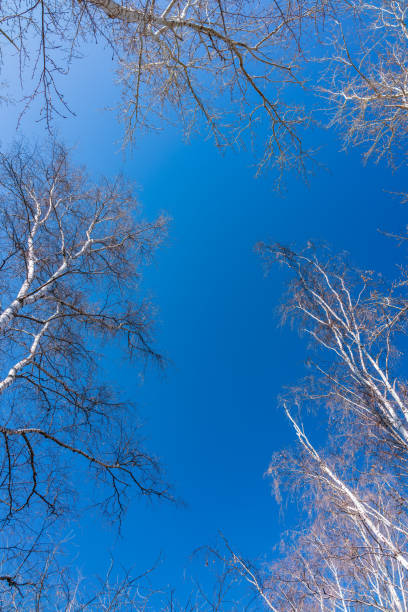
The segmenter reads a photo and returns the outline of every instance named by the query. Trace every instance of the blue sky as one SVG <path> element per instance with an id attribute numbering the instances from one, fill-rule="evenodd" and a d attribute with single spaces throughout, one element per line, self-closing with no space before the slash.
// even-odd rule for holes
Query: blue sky
<path id="1" fill-rule="evenodd" d="M 89 57 L 75 63 L 70 76 L 63 81 L 65 96 L 77 115 L 57 122 L 60 138 L 74 148 L 74 158 L 87 165 L 91 176 L 112 175 L 120 171 L 136 182 L 144 212 L 148 218 L 164 210 L 172 217 L 168 241 L 145 274 L 144 283 L 158 307 L 157 346 L 171 361 L 163 374 L 151 367 L 142 385 L 136 365 L 119 368 L 118 355 L 107 350 L 107 373 L 113 383 L 138 404 L 148 447 L 159 456 L 177 495 L 186 502 L 185 508 L 134 500 L 124 521 L 122 537 L 118 539 L 114 529 L 107 527 L 96 513 L 74 528 L 74 545 L 79 547 L 79 562 L 87 574 L 105 570 L 111 550 L 120 564 L 144 570 L 163 554 L 155 581 L 160 585 L 170 583 L 182 592 L 186 587 L 184 572 L 194 548 L 214 541 L 221 529 L 235 547 L 248 557 L 271 556 L 282 530 L 294 520 L 295 511 L 290 509 L 288 520 L 281 516 L 270 490 L 270 482 L 263 476 L 272 453 L 293 442 L 293 435 L 277 406 L 278 393 L 303 375 L 307 351 L 304 341 L 288 328 L 278 328 L 277 310 L 284 288 L 285 272 L 275 268 L 267 278 L 253 247 L 258 240 L 272 240 L 303 247 L 307 240 L 323 241 L 337 250 L 348 250 L 355 265 L 392 273 L 398 252 L 396 245 L 377 230 L 401 230 L 406 224 L 406 208 L 385 192 L 405 190 L 402 176 L 387 169 L 385 164 L 362 166 L 358 152 L 343 154 L 337 137 L 317 130 L 313 137 L 324 145 L 320 157 L 330 170 L 317 172 L 308 185 L 290 178 L 284 198 L 274 193 L 272 173 L 255 180 L 252 155 L 245 151 L 221 155 L 210 142 L 197 138 L 185 145 L 177 128 L 165 128 L 161 133 L 139 135 L 133 154 L 122 155 L 119 144 L 121 133 L 114 113 L 101 110 L 117 99 L 110 59 L 101 48 L 89 48 Z M 19 133 L 37 139 L 46 136 L 43 125 L 34 123 L 35 111 L 25 116 Z M 2 144 L 8 143 L 14 135 L 15 118 L 11 109 L 3 109 Z"/>

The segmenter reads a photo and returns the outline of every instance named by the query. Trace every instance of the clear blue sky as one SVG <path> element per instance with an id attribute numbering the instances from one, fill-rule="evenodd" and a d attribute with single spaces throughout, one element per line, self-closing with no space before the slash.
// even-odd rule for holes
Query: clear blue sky
<path id="1" fill-rule="evenodd" d="M 331 171 L 318 171 L 308 186 L 291 180 L 284 198 L 273 193 L 271 173 L 255 180 L 252 155 L 244 152 L 221 156 L 212 144 L 196 138 L 187 146 L 176 129 L 140 136 L 134 153 L 125 157 L 119 150 L 121 131 L 113 113 L 101 110 L 117 99 L 109 56 L 100 48 L 89 48 L 89 58 L 76 62 L 64 85 L 65 97 L 78 116 L 58 121 L 59 136 L 69 145 L 75 145 L 75 158 L 86 165 L 93 176 L 122 172 L 137 183 L 145 216 L 152 217 L 163 209 L 172 217 L 168 242 L 159 252 L 152 267 L 146 271 L 144 284 L 151 292 L 158 307 L 157 347 L 172 361 L 164 374 L 149 369 L 142 385 L 135 366 L 127 366 L 121 374 L 115 362 L 108 371 L 113 383 L 138 404 L 148 447 L 160 457 L 176 493 L 188 504 L 183 508 L 137 500 L 129 507 L 121 539 L 95 515 L 75 529 L 74 544 L 80 547 L 79 561 L 86 572 L 104 571 L 111 549 L 120 563 L 144 570 L 162 553 L 163 559 L 155 581 L 161 585 L 170 583 L 183 591 L 183 572 L 195 547 L 213 542 L 219 529 L 246 556 L 269 556 L 286 524 L 270 492 L 270 483 L 263 476 L 273 452 L 293 442 L 293 435 L 277 407 L 277 396 L 285 385 L 293 384 L 304 372 L 306 345 L 288 328 L 278 328 L 277 308 L 284 288 L 284 273 L 276 268 L 267 279 L 253 248 L 257 241 L 270 239 L 303 247 L 308 239 L 327 242 L 336 250 L 349 250 L 356 265 L 392 272 L 397 248 L 376 230 L 400 230 L 405 225 L 406 208 L 384 191 L 404 191 L 402 176 L 381 166 L 362 167 L 358 153 L 341 154 L 339 141 L 321 132 L 315 133 L 316 143 L 325 142 L 320 155 Z M 44 126 L 34 124 L 35 113 L 29 113 L 22 122 L 20 133 L 33 138 L 45 137 Z M 13 137 L 14 123 L 12 110 L 2 109 L 3 144 Z M 118 355 L 107 355 L 109 362 Z"/>

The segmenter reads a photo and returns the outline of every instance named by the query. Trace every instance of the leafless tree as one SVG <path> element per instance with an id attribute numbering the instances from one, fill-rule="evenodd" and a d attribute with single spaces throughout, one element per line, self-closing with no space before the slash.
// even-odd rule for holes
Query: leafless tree
<path id="1" fill-rule="evenodd" d="M 277 482 L 284 482 L 301 502 L 304 520 L 301 532 L 286 542 L 286 549 L 277 562 L 273 563 L 263 588 L 267 608 L 274 610 L 406 610 L 408 603 L 408 512 L 406 424 L 407 404 L 405 380 L 400 369 L 401 355 L 395 347 L 404 345 L 408 307 L 406 295 L 406 274 L 404 270 L 396 281 L 388 285 L 371 271 L 366 272 L 352 269 L 343 257 L 318 257 L 312 246 L 300 254 L 279 245 L 259 245 L 268 263 L 276 259 L 289 267 L 294 274 L 283 310 L 284 318 L 290 316 L 310 339 L 316 356 L 309 362 L 315 373 L 285 396 L 281 402 L 299 441 L 298 450 L 278 452 L 274 457 L 269 470 Z M 328 427 L 329 434 L 319 451 L 307 431 L 316 420 Z M 313 408 L 313 417 L 307 414 Z"/>
<path id="2" fill-rule="evenodd" d="M 407 402 L 405 381 L 396 373 L 397 363 L 396 339 L 406 333 L 408 305 L 406 294 L 407 278 L 403 270 L 399 279 L 389 286 L 371 271 L 355 271 L 341 258 L 328 257 L 326 263 L 307 251 L 299 254 L 283 247 L 260 247 L 268 258 L 273 255 L 288 265 L 296 274 L 287 302 L 284 307 L 284 317 L 298 314 L 301 327 L 306 335 L 329 357 L 327 367 L 318 361 L 314 366 L 319 378 L 314 381 L 316 388 L 309 393 L 308 397 L 324 398 L 328 406 L 354 414 L 356 423 L 365 425 L 374 439 L 379 438 L 387 442 L 392 450 L 402 456 L 407 450 Z"/>
<path id="3" fill-rule="evenodd" d="M 3 525 L 1 546 L 6 556 L 19 550 L 17 566 L 36 540 L 35 527 L 36 516 L 57 516 L 72 507 L 79 476 L 86 470 L 89 494 L 92 498 L 92 478 L 96 477 L 100 484 L 97 494 L 106 511 L 118 516 L 124 508 L 129 488 L 146 496 L 169 496 L 166 487 L 162 485 L 158 463 L 143 449 L 133 408 L 115 398 L 114 385 L 101 380 L 99 355 L 106 341 L 116 354 L 123 343 L 129 355 L 161 360 L 151 343 L 152 308 L 138 286 L 142 268 L 164 236 L 167 221 L 163 215 L 151 223 L 138 220 L 136 202 L 131 187 L 120 178 L 93 186 L 83 170 L 73 167 L 63 146 L 54 145 L 52 155 L 44 157 L 39 149 L 29 153 L 21 146 L 0 158 L 0 238 L 2 258 L 0 269 L 1 304 L 0 325 L 1 332 L 0 353 L 2 371 L 0 384 L 1 404 L 0 519 Z M 116 377 L 112 365 L 109 379 Z"/>
<path id="4" fill-rule="evenodd" d="M 220 147 L 241 142 L 247 132 L 256 133 L 264 140 L 261 166 L 270 162 L 303 164 L 305 153 L 301 141 L 299 128 L 306 122 L 301 103 L 290 101 L 283 91 L 288 86 L 301 86 L 304 79 L 297 76 L 296 67 L 299 57 L 299 40 L 303 19 L 315 18 L 320 5 L 314 2 L 285 3 L 233 0 L 178 0 L 162 1 L 138 0 L 128 3 L 119 3 L 114 0 L 88 0 L 70 3 L 38 1 L 24 3 L 8 0 L 0 6 L 0 33 L 3 39 L 3 62 L 14 52 L 19 57 L 21 78 L 28 103 L 38 94 L 43 100 L 42 115 L 48 124 L 54 111 L 61 112 L 66 104 L 59 77 L 68 70 L 72 58 L 80 54 L 83 39 L 95 39 L 106 43 L 117 61 L 119 77 L 123 87 L 123 103 L 119 118 L 125 122 L 126 140 L 133 140 L 135 127 L 142 126 L 159 127 L 163 119 L 182 123 L 188 134 L 201 116 Z"/>
<path id="5" fill-rule="evenodd" d="M 163 120 L 181 124 L 187 134 L 204 122 L 220 148 L 254 140 L 260 168 L 271 163 L 303 169 L 309 154 L 303 142 L 311 117 L 322 120 L 312 99 L 316 94 L 330 99 L 329 125 L 338 125 L 345 136 L 345 145 L 364 144 L 367 155 L 392 155 L 395 148 L 404 144 L 406 132 L 407 33 L 405 24 L 407 7 L 404 3 L 379 0 L 373 3 L 357 0 L 351 2 L 306 0 L 275 2 L 229 0 L 135 0 L 126 4 L 110 0 L 81 0 L 68 5 L 60 2 L 6 0 L 0 6 L 0 32 L 3 64 L 15 54 L 18 59 L 26 107 L 36 96 L 42 99 L 42 116 L 49 126 L 54 112 L 65 114 L 68 109 L 61 80 L 74 58 L 81 55 L 84 40 L 96 40 L 106 44 L 115 58 L 123 95 L 119 116 L 125 127 L 125 141 L 133 141 L 136 127 L 161 127 Z"/>
<path id="6" fill-rule="evenodd" d="M 244 610 L 250 612 L 264 610 L 267 588 L 262 598 L 260 575 L 253 565 L 235 553 L 227 541 L 221 538 L 222 547 L 216 548 L 206 547 L 195 552 L 192 561 L 199 561 L 194 570 L 190 567 L 185 586 L 186 594 L 182 594 L 165 585 L 158 588 L 154 586 L 156 566 L 140 574 L 119 569 L 111 562 L 105 577 L 101 579 L 81 575 L 75 563 L 69 565 L 69 555 L 63 553 L 66 543 L 42 548 L 37 540 L 15 571 L 10 573 L 10 565 L 3 561 L 0 568 L 8 571 L 0 574 L 0 608 L 6 612 L 14 610 L 45 610 L 72 611 L 87 610 L 94 612 L 105 610 L 148 612 L 213 612 L 217 611 L 240 612 Z M 248 584 L 251 588 L 242 588 L 243 579 Z"/>
<path id="7" fill-rule="evenodd" d="M 96 40 L 106 44 L 115 58 L 123 95 L 119 116 L 125 127 L 125 141 L 134 141 L 136 127 L 159 127 L 166 121 L 181 124 L 187 134 L 204 122 L 220 148 L 254 141 L 260 169 L 270 163 L 304 169 L 309 153 L 303 142 L 311 118 L 323 120 L 313 101 L 316 94 L 330 99 L 328 125 L 337 125 L 345 136 L 345 146 L 357 144 L 365 146 L 367 155 L 394 157 L 395 149 L 404 146 L 407 129 L 407 60 L 406 5 L 402 2 L 356 0 L 352 2 L 306 0 L 275 2 L 232 0 L 138 0 L 122 4 L 113 0 L 81 0 L 67 4 L 59 2 L 5 0 L 0 7 L 0 30 L 2 61 L 6 64 L 15 53 L 18 58 L 26 108 L 36 96 L 42 99 L 42 116 L 50 128 L 53 113 L 65 113 L 69 108 L 63 93 L 62 76 L 68 71 L 72 60 L 81 54 L 85 40 Z"/>
<path id="8" fill-rule="evenodd" d="M 60 552 L 54 544 L 45 556 L 37 545 L 27 556 L 23 564 L 15 574 L 1 576 L 0 600 L 1 609 L 5 611 L 26 610 L 31 612 L 51 609 L 61 611 L 87 610 L 91 611 L 124 610 L 150 611 L 156 609 L 165 611 L 165 594 L 154 590 L 149 582 L 149 575 L 153 569 L 142 574 L 133 576 L 122 570 L 117 570 L 112 561 L 103 579 L 91 579 L 80 574 L 73 567 L 61 565 Z"/>
<path id="9" fill-rule="evenodd" d="M 406 422 L 407 405 L 406 384 L 402 369 L 408 311 L 406 271 L 401 267 L 397 280 L 389 284 L 372 272 L 353 269 L 345 257 L 333 256 L 327 252 L 319 256 L 313 246 L 299 253 L 279 245 L 258 245 L 268 265 L 277 260 L 290 268 L 293 276 L 283 308 L 284 321 L 289 317 L 310 340 L 313 357 L 308 360 L 314 373 L 284 395 L 282 405 L 298 440 L 298 447 L 275 453 L 269 469 L 279 500 L 282 487 L 289 491 L 301 508 L 301 527 L 298 532 L 283 535 L 281 548 L 272 563 L 257 567 L 236 554 L 227 542 L 221 555 L 236 579 L 240 579 L 244 591 L 253 592 L 253 603 L 275 612 L 296 611 L 352 612 L 361 610 L 406 611 L 408 607 L 408 508 Z M 212 551 L 212 558 L 216 560 L 220 553 Z M 321 449 L 312 441 L 315 436 Z"/>
<path id="10" fill-rule="evenodd" d="M 212 582 L 202 578 L 197 584 L 196 598 L 197 610 L 248 610 L 349 612 L 371 610 L 407 612 L 408 608 L 408 496 L 406 426 L 406 384 L 401 365 L 406 340 L 408 307 L 406 270 L 400 268 L 398 278 L 390 284 L 370 271 L 362 271 L 352 268 L 344 256 L 332 256 L 327 250 L 320 256 L 313 246 L 299 253 L 279 245 L 258 245 L 268 265 L 277 260 L 289 267 L 294 277 L 283 305 L 283 319 L 290 318 L 309 339 L 315 356 L 308 361 L 314 373 L 284 395 L 282 405 L 298 441 L 298 447 L 275 453 L 268 471 L 280 500 L 282 488 L 289 490 L 301 509 L 301 528 L 296 532 L 283 534 L 280 548 L 272 562 L 255 563 L 245 559 L 222 537 L 220 546 L 201 549 L 206 567 L 215 577 Z M 320 430 L 316 435 L 320 450 L 306 431 Z M 329 434 L 322 435 L 326 425 Z"/>
<path id="11" fill-rule="evenodd" d="M 335 111 L 329 121 L 331 125 L 337 125 L 344 136 L 344 146 L 359 145 L 365 147 L 365 158 L 372 156 L 377 160 L 385 155 L 392 164 L 401 162 L 405 163 L 404 149 L 408 126 L 407 117 L 408 104 L 407 97 L 408 69 L 407 71 L 408 32 L 406 23 L 408 6 L 406 2 L 383 0 L 371 2 L 358 0 L 349 4 L 348 9 L 330 23 L 329 31 L 325 39 L 327 43 L 329 68 L 323 81 L 322 89 L 332 102 L 331 111 Z"/>

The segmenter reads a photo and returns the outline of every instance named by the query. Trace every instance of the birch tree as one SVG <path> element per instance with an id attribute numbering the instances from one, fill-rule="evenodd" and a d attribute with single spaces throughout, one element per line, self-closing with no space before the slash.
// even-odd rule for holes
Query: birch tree
<path id="1" fill-rule="evenodd" d="M 308 364 L 315 372 L 282 399 L 284 409 L 298 440 L 298 449 L 275 454 L 269 470 L 277 482 L 283 480 L 302 504 L 306 518 L 306 525 L 287 547 L 288 552 L 270 568 L 267 594 L 269 608 L 275 610 L 407 610 L 408 546 L 408 507 L 406 462 L 407 404 L 405 379 L 401 374 L 402 359 L 395 346 L 403 346 L 407 320 L 406 275 L 405 270 L 395 282 L 388 284 L 373 273 L 352 269 L 342 257 L 318 257 L 311 247 L 300 254 L 278 245 L 260 245 L 266 260 L 278 259 L 295 273 L 283 309 L 284 317 L 293 317 L 316 349 Z M 328 426 L 329 436 L 320 451 L 307 431 L 316 419 Z M 313 408 L 313 418 L 306 415 Z"/>
<path id="2" fill-rule="evenodd" d="M 99 503 L 115 519 L 120 518 L 129 494 L 151 497 L 168 497 L 156 460 L 143 449 L 138 431 L 139 426 L 132 405 L 122 402 L 114 390 L 114 379 L 121 373 L 112 366 L 107 380 L 101 378 L 101 354 L 106 344 L 117 352 L 122 344 L 129 357 L 161 361 L 152 344 L 153 309 L 138 287 L 142 270 L 165 234 L 166 220 L 163 216 L 150 223 L 140 220 L 132 187 L 121 178 L 92 185 L 83 170 L 73 167 L 63 146 L 54 145 L 51 156 L 45 156 L 37 149 L 31 153 L 18 146 L 11 154 L 0 157 L 0 238 L 2 258 L 0 267 L 1 307 L 0 319 L 1 337 L 0 347 L 2 415 L 1 422 L 0 498 L 3 560 L 9 568 L 4 575 L 13 577 L 28 551 L 41 549 L 39 538 L 57 517 L 73 510 L 81 501 L 79 479 L 87 481 L 85 503 Z M 96 490 L 92 484 L 94 478 L 100 483 Z"/>
<path id="3" fill-rule="evenodd" d="M 328 57 L 330 67 L 323 80 L 321 91 L 331 101 L 329 124 L 338 128 L 343 135 L 345 148 L 356 145 L 363 148 L 365 160 L 372 157 L 377 161 L 384 156 L 393 166 L 405 162 L 404 150 L 408 126 L 407 121 L 407 93 L 408 73 L 407 69 L 408 33 L 406 22 L 408 3 L 385 0 L 374 2 L 359 0 L 350 4 L 350 12 L 346 11 L 341 18 L 332 22 Z"/>
<path id="4" fill-rule="evenodd" d="M 55 542 L 46 553 L 37 546 L 29 553 L 15 573 L 2 575 L 0 581 L 0 608 L 5 612 L 20 610 L 22 611 L 57 610 L 61 612 L 88 610 L 92 612 L 103 611 L 149 611 L 158 610 L 170 612 L 171 608 L 166 606 L 166 594 L 152 588 L 149 582 L 149 575 L 153 569 L 134 576 L 124 570 L 118 570 L 114 564 L 110 564 L 105 576 L 101 578 L 85 577 L 74 567 L 67 565 L 61 565 L 61 552 Z"/>
<path id="5" fill-rule="evenodd" d="M 346 258 L 316 251 L 312 245 L 301 253 L 282 246 L 261 244 L 259 248 L 269 266 L 277 260 L 290 269 L 292 276 L 282 310 L 284 320 L 290 318 L 310 342 L 311 357 L 307 361 L 313 373 L 284 394 L 281 404 L 299 444 L 274 454 L 268 472 L 273 481 L 276 498 L 281 502 L 283 492 L 296 502 L 300 511 L 300 526 L 297 531 L 283 534 L 280 548 L 269 563 L 258 564 L 246 561 L 226 543 L 221 551 L 212 551 L 212 560 L 221 559 L 257 609 L 304 612 L 319 610 L 323 612 L 373 610 L 405 612 L 408 608 L 408 499 L 407 476 L 407 404 L 404 351 L 408 311 L 406 270 L 402 267 L 396 280 L 389 283 L 372 271 L 362 271 L 351 267 Z"/>
<path id="6" fill-rule="evenodd" d="M 282 534 L 280 545 L 270 561 L 256 562 L 245 558 L 223 537 L 218 547 L 206 547 L 200 551 L 213 578 L 197 581 L 198 600 L 205 610 L 271 610 L 275 612 L 324 612 L 374 610 L 407 612 L 408 606 L 407 385 L 404 373 L 408 305 L 407 294 L 407 270 L 401 266 L 397 278 L 389 283 L 373 272 L 352 268 L 345 256 L 334 256 L 328 251 L 319 252 L 312 245 L 300 252 L 278 245 L 259 244 L 258 248 L 269 267 L 277 261 L 288 267 L 293 275 L 282 308 L 283 321 L 290 319 L 309 340 L 311 356 L 307 363 L 313 373 L 284 394 L 281 403 L 298 445 L 274 454 L 268 470 L 278 500 L 281 504 L 283 492 L 295 501 L 300 511 L 300 528 L 296 531 Z"/>
<path id="7" fill-rule="evenodd" d="M 396 359 L 398 354 L 396 345 L 406 333 L 408 306 L 406 294 L 407 279 L 404 269 L 396 281 L 389 285 L 372 271 L 359 271 L 350 267 L 342 257 L 328 257 L 326 261 L 320 260 L 312 252 L 297 253 L 283 247 L 259 246 L 266 258 L 275 257 L 288 266 L 295 274 L 283 312 L 284 319 L 293 315 L 299 323 L 303 333 L 320 349 L 319 360 L 309 362 L 316 373 L 311 379 L 313 386 L 308 390 L 307 384 L 301 388 L 305 398 L 324 398 L 329 411 L 334 407 L 340 414 L 353 415 L 354 422 L 367 428 L 369 439 L 381 440 L 394 453 L 403 458 L 407 450 L 407 401 L 405 380 L 399 376 Z"/>
<path id="8" fill-rule="evenodd" d="M 69 112 L 69 102 L 64 95 L 63 77 L 74 60 L 83 53 L 85 43 L 95 41 L 105 44 L 115 61 L 123 96 L 118 115 L 125 127 L 125 142 L 133 142 L 138 128 L 160 128 L 164 120 L 181 125 L 187 134 L 204 123 L 220 148 L 254 142 L 260 168 L 271 163 L 303 169 L 310 155 L 305 129 L 315 120 L 337 126 L 344 135 L 345 146 L 363 145 L 366 155 L 387 156 L 396 160 L 395 150 L 404 145 L 407 131 L 406 105 L 407 60 L 406 3 L 386 0 L 370 3 L 360 0 L 354 2 L 305 0 L 296 3 L 229 0 L 136 0 L 124 4 L 113 0 L 82 0 L 68 4 L 59 2 L 4 0 L 0 7 L 0 30 L 2 62 L 7 65 L 14 54 L 18 59 L 24 95 L 23 110 L 36 97 L 42 100 L 41 115 L 51 130 L 53 114 Z M 328 99 L 321 114 L 322 102 L 315 97 Z"/>
<path id="9" fill-rule="evenodd" d="M 54 112 L 65 114 L 68 110 L 61 77 L 69 68 L 71 61 L 81 53 L 84 41 L 95 40 L 106 45 L 116 62 L 123 93 L 123 103 L 119 111 L 120 120 L 125 124 L 125 141 L 133 141 L 136 127 L 160 127 L 163 120 L 182 124 L 186 133 L 204 122 L 220 148 L 243 142 L 247 133 L 257 134 L 262 143 L 259 148 L 262 166 L 276 160 L 280 164 L 303 164 L 305 153 L 298 130 L 305 120 L 302 104 L 288 100 L 282 92 L 286 86 L 301 86 L 304 78 L 296 75 L 296 63 L 299 56 L 298 43 L 301 20 L 318 9 L 301 4 L 281 6 L 272 2 L 232 0 L 178 0 L 164 1 L 136 0 L 130 3 L 120 3 L 113 0 L 85 0 L 70 3 L 38 1 L 24 3 L 7 0 L 0 7 L 0 32 L 3 42 L 3 63 L 14 53 L 18 57 L 27 105 L 37 96 L 42 100 L 42 116 L 49 126 Z"/>

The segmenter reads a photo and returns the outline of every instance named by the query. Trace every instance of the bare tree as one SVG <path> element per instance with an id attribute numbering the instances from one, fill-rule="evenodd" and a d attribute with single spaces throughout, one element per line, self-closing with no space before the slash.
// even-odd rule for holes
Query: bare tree
<path id="1" fill-rule="evenodd" d="M 112 385 L 99 379 L 100 350 L 106 341 L 118 348 L 122 337 L 129 355 L 160 360 L 151 343 L 152 308 L 147 299 L 138 296 L 141 269 L 163 237 L 166 225 L 164 216 L 151 223 L 136 220 L 137 205 L 131 188 L 121 178 L 92 185 L 83 171 L 72 167 L 65 149 L 55 144 L 51 157 L 44 159 L 38 149 L 29 154 L 20 147 L 0 160 L 0 237 L 2 257 L 0 276 L 2 301 L 0 319 L 2 372 L 0 386 L 2 400 L 0 494 L 3 525 L 35 515 L 35 509 L 44 506 L 50 514 L 63 512 L 77 484 L 76 480 L 84 467 L 101 481 L 106 510 L 121 513 L 129 487 L 146 496 L 167 496 L 166 488 L 161 485 L 157 462 L 141 447 L 132 406 L 116 400 Z"/>
<path id="2" fill-rule="evenodd" d="M 366 157 L 388 155 L 391 160 L 396 149 L 404 145 L 407 129 L 407 60 L 406 4 L 389 0 L 341 2 L 307 0 L 275 2 L 232 0 L 134 0 L 126 4 L 110 0 L 82 0 L 69 4 L 43 0 L 24 3 L 8 0 L 0 5 L 0 29 L 2 61 L 7 63 L 14 53 L 18 58 L 26 108 L 36 96 L 42 99 L 42 116 L 50 128 L 54 112 L 64 114 L 69 108 L 63 93 L 62 77 L 68 70 L 73 59 L 81 55 L 84 40 L 96 40 L 106 44 L 115 59 L 123 95 L 118 117 L 125 125 L 125 141 L 133 142 L 137 127 L 160 128 L 164 120 L 180 124 L 187 134 L 204 122 L 220 148 L 254 142 L 260 169 L 273 162 L 281 167 L 294 166 L 303 171 L 310 153 L 303 142 L 311 118 L 323 121 L 314 101 L 315 95 L 330 98 L 328 125 L 336 125 L 345 136 L 345 146 L 359 144 L 366 148 Z"/>
<path id="3" fill-rule="evenodd" d="M 333 611 L 352 612 L 360 610 L 408 611 L 408 497 L 406 427 L 406 384 L 401 365 L 407 327 L 408 302 L 406 297 L 407 277 L 403 267 L 396 281 L 388 283 L 371 271 L 362 271 L 352 268 L 345 257 L 324 253 L 321 257 L 312 246 L 300 253 L 278 245 L 258 245 L 269 266 L 275 259 L 288 266 L 294 275 L 283 308 L 283 319 L 291 318 L 310 339 L 315 355 L 308 363 L 315 373 L 287 392 L 281 402 L 298 441 L 298 447 L 275 453 L 268 471 L 280 500 L 282 487 L 289 490 L 300 507 L 302 524 L 298 532 L 283 535 L 280 549 L 272 562 L 254 563 L 239 555 L 224 537 L 219 547 L 206 547 L 198 552 L 204 557 L 206 567 L 214 576 L 212 582 L 201 576 L 196 588 L 195 609 L 214 610 Z M 319 449 L 306 430 L 315 430 L 317 420 L 320 426 Z M 321 436 L 325 425 L 329 434 Z"/>
<path id="4" fill-rule="evenodd" d="M 149 575 L 154 568 L 140 575 L 131 576 L 129 572 L 118 570 L 112 561 L 103 579 L 93 579 L 83 576 L 70 565 L 61 565 L 61 552 L 55 544 L 46 555 L 36 546 L 27 556 L 23 564 L 13 576 L 1 576 L 0 583 L 5 588 L 0 588 L 0 602 L 2 610 L 6 612 L 14 610 L 38 611 L 48 609 L 64 611 L 132 610 L 145 611 L 157 609 L 165 610 L 165 594 L 153 589 L 149 581 Z"/>
<path id="5" fill-rule="evenodd" d="M 360 466 L 355 456 L 347 457 L 353 467 L 346 466 L 342 448 L 337 459 L 325 451 L 318 452 L 312 445 L 301 426 L 291 417 L 303 450 L 296 461 L 282 462 L 278 470 L 277 458 L 270 469 L 275 473 L 287 467 L 286 477 L 297 480 L 297 491 L 301 485 L 306 488 L 305 508 L 310 516 L 310 522 L 286 547 L 287 553 L 269 569 L 268 595 L 275 609 L 284 610 L 407 610 L 407 571 L 408 567 L 406 493 L 387 468 L 380 469 L 376 466 Z"/>
<path id="6" fill-rule="evenodd" d="M 253 565 L 235 553 L 227 541 L 221 538 L 222 547 L 216 548 L 205 547 L 194 552 L 192 561 L 199 562 L 194 571 L 190 566 L 186 584 L 186 594 L 181 594 L 165 585 L 158 588 L 154 586 L 156 565 L 141 574 L 118 569 L 112 561 L 103 579 L 82 575 L 74 563 L 69 563 L 65 542 L 44 549 L 36 542 L 15 572 L 0 574 L 0 606 L 5 612 L 16 610 L 36 610 L 51 609 L 61 611 L 91 611 L 108 610 L 148 612 L 206 612 L 225 611 L 234 612 L 263 610 L 266 599 L 267 585 L 262 598 L 260 575 Z M 0 569 L 10 570 L 10 564 L 2 563 Z M 242 588 L 244 584 L 252 588 Z"/>
<path id="7" fill-rule="evenodd" d="M 222 551 L 209 549 L 211 564 L 222 562 L 224 569 L 218 570 L 218 581 L 224 588 L 239 584 L 238 593 L 257 609 L 298 612 L 319 610 L 323 612 L 373 610 L 405 612 L 408 608 L 408 497 L 406 427 L 406 384 L 401 365 L 407 327 L 406 271 L 401 267 L 399 278 L 389 284 L 372 272 L 353 269 L 344 257 L 334 256 L 327 252 L 320 257 L 313 246 L 299 253 L 279 245 L 262 245 L 258 246 L 269 266 L 277 260 L 290 268 L 294 277 L 283 305 L 283 319 L 290 317 L 310 340 L 315 356 L 308 361 L 314 373 L 284 395 L 282 405 L 298 440 L 298 447 L 275 453 L 268 471 L 280 501 L 282 487 L 289 491 L 301 509 L 301 527 L 298 532 L 283 534 L 280 550 L 272 562 L 259 565 L 245 560 L 225 540 Z M 321 448 L 314 444 L 308 430 L 315 432 Z"/>
<path id="8" fill-rule="evenodd" d="M 406 422 L 407 404 L 405 379 L 401 374 L 396 343 L 403 347 L 407 321 L 406 274 L 404 270 L 395 282 L 388 284 L 372 273 L 351 268 L 343 257 L 319 257 L 312 247 L 299 254 L 279 245 L 259 245 L 268 263 L 276 259 L 289 267 L 295 273 L 283 310 L 284 318 L 290 316 L 310 339 L 316 356 L 308 361 L 315 373 L 283 397 L 283 406 L 299 442 L 298 450 L 276 453 L 269 470 L 276 483 L 283 482 L 301 503 L 304 519 L 301 531 L 286 542 L 283 554 L 270 568 L 262 586 L 266 607 L 273 610 L 397 610 L 406 611 L 408 603 L 408 512 Z M 321 451 L 313 443 L 307 431 L 317 421 L 329 429 Z"/>
<path id="9" fill-rule="evenodd" d="M 67 71 L 72 58 L 81 53 L 81 43 L 86 39 L 100 40 L 108 45 L 117 61 L 119 77 L 123 87 L 123 105 L 120 110 L 120 119 L 124 121 L 127 140 L 133 140 L 135 128 L 139 126 L 159 127 L 163 120 L 181 122 L 188 134 L 200 118 L 204 120 L 218 145 L 222 147 L 243 141 L 245 132 L 256 133 L 263 141 L 261 152 L 261 166 L 277 160 L 279 164 L 303 164 L 305 153 L 301 142 L 299 129 L 306 120 L 301 103 L 290 100 L 282 91 L 288 86 L 302 86 L 304 76 L 298 78 L 296 68 L 299 56 L 299 41 L 303 20 L 315 18 L 320 5 L 313 2 L 285 3 L 233 0 L 178 0 L 164 1 L 138 0 L 123 4 L 110 0 L 83 0 L 69 4 L 42 0 L 24 3 L 8 0 L 0 6 L 0 33 L 3 39 L 3 62 L 14 52 L 19 58 L 21 76 L 28 104 L 38 94 L 43 100 L 42 115 L 48 124 L 54 111 L 63 113 L 66 103 L 61 87 L 59 76 Z"/>
<path id="10" fill-rule="evenodd" d="M 211 550 L 210 558 L 214 564 L 220 558 L 234 580 L 240 582 L 242 591 L 255 607 L 276 612 L 293 611 L 352 612 L 366 610 L 397 611 L 404 612 L 408 609 L 408 498 L 406 426 L 407 403 L 406 384 L 401 365 L 407 327 L 406 271 L 402 269 L 396 281 L 388 284 L 372 272 L 353 269 L 344 257 L 333 256 L 327 252 L 320 256 L 313 246 L 299 253 L 279 245 L 258 245 L 268 265 L 277 260 L 290 268 L 294 277 L 283 305 L 283 319 L 290 318 L 309 339 L 315 355 L 308 362 L 314 373 L 284 395 L 282 405 L 298 440 L 298 447 L 275 453 L 268 471 L 280 501 L 282 487 L 292 495 L 300 508 L 301 528 L 296 532 L 283 535 L 280 550 L 269 564 L 257 565 L 245 560 L 224 541 L 223 552 Z M 320 448 L 313 442 L 309 430 L 318 441 Z M 217 573 L 220 579 L 226 574 L 221 570 Z"/>
<path id="11" fill-rule="evenodd" d="M 328 51 L 329 69 L 323 80 L 322 89 L 332 102 L 330 125 L 336 125 L 343 134 L 345 147 L 353 145 L 360 145 L 365 148 L 365 160 L 372 156 L 377 160 L 384 156 L 393 164 L 401 163 L 398 153 L 403 153 L 408 126 L 407 119 L 407 93 L 408 73 L 407 69 L 408 33 L 406 22 L 408 6 L 406 2 L 384 0 L 369 2 L 359 0 L 349 4 L 348 9 L 341 12 L 341 16 L 330 23 L 325 39 Z"/>
<path id="12" fill-rule="evenodd" d="M 274 256 L 294 270 L 295 276 L 283 313 L 285 318 L 290 315 L 299 315 L 301 328 L 323 352 L 327 352 L 329 357 L 328 367 L 319 362 L 314 365 L 318 378 L 313 382 L 316 387 L 307 397 L 325 398 L 330 409 L 334 407 L 353 414 L 356 422 L 369 428 L 370 436 L 386 441 L 390 448 L 402 456 L 407 450 L 407 401 L 405 381 L 395 373 L 397 352 L 395 346 L 396 338 L 406 333 L 408 306 L 406 295 L 406 276 L 404 271 L 399 279 L 389 286 L 371 271 L 355 271 L 341 258 L 328 257 L 326 261 L 319 260 L 313 253 L 306 252 L 298 254 L 283 247 L 260 247 L 267 258 Z"/>

